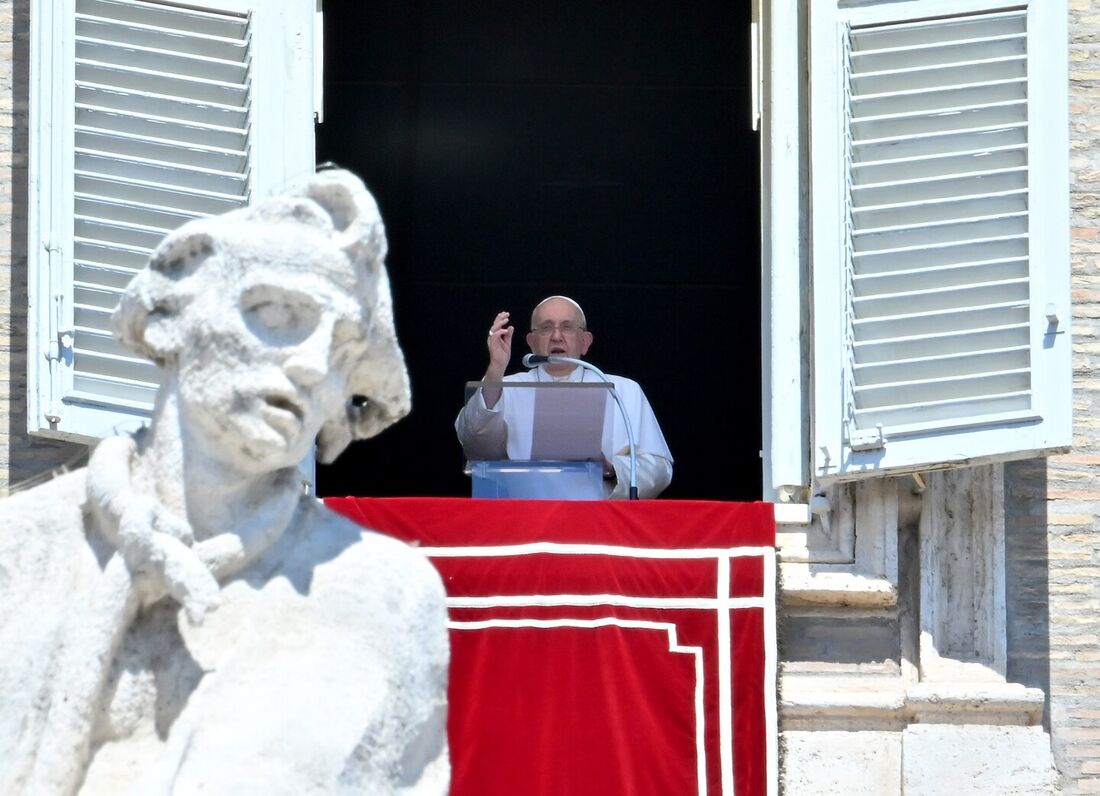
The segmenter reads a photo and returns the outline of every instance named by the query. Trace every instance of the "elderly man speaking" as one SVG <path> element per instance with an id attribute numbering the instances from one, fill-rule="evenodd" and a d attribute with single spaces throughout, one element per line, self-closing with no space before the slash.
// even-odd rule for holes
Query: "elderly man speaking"
<path id="1" fill-rule="evenodd" d="M 515 397 L 510 390 L 486 386 L 472 395 L 457 417 L 455 427 L 466 456 L 471 459 L 526 459 L 530 457 L 533 403 Z M 649 403 L 638 383 L 625 377 L 608 375 L 623 402 L 636 438 L 638 496 L 644 498 L 656 497 L 668 486 L 672 475 L 672 457 Z M 531 330 L 525 338 L 532 353 L 538 356 L 584 357 L 595 339 L 587 327 L 584 312 L 576 301 L 564 296 L 551 296 L 540 302 L 531 315 Z M 484 376 L 484 382 L 535 382 L 600 380 L 596 374 L 571 363 L 545 363 L 532 370 L 504 376 L 511 357 L 514 327 L 509 325 L 510 313 L 502 310 L 495 318 L 487 336 L 489 364 Z M 612 411 L 606 424 L 602 446 L 605 459 L 605 497 L 627 498 L 630 472 L 628 433 L 620 414 Z"/>

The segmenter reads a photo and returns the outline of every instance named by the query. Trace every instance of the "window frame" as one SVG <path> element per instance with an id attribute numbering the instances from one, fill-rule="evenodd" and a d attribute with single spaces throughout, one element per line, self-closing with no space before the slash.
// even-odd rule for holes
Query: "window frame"
<path id="1" fill-rule="evenodd" d="M 30 33 L 28 284 L 27 431 L 32 435 L 87 443 L 106 435 L 135 429 L 147 423 L 153 408 L 111 400 L 69 396 L 73 380 L 73 355 L 64 336 L 73 328 L 74 113 L 75 97 L 75 0 L 31 0 Z M 298 0 L 276 8 L 259 0 L 208 0 L 188 5 L 150 0 L 133 4 L 248 13 L 251 20 L 251 76 L 250 127 L 264 134 L 249 136 L 249 201 L 259 198 L 314 170 L 314 52 L 317 0 Z"/>
<path id="2" fill-rule="evenodd" d="M 1010 4 L 1028 9 L 1030 118 L 1063 122 L 1030 125 L 1029 149 L 1031 214 L 1031 330 L 1033 358 L 1032 371 L 1040 423 L 956 430 L 931 435 L 919 444 L 888 443 L 889 455 L 871 454 L 844 474 L 820 469 L 821 445 L 832 446 L 835 458 L 843 417 L 839 392 L 826 393 L 821 375 L 842 373 L 842 316 L 834 313 L 827 324 L 821 322 L 830 309 L 841 307 L 837 288 L 844 266 L 827 267 L 813 258 L 813 216 L 825 205 L 842 204 L 843 181 L 813 186 L 811 152 L 820 135 L 835 136 L 843 117 L 839 93 L 839 60 L 829 69 L 811 68 L 812 25 L 819 24 L 822 4 L 836 12 L 837 1 L 809 6 L 793 0 L 774 0 L 764 5 L 762 154 L 763 218 L 763 333 L 764 499 L 804 503 L 811 493 L 839 480 L 1033 456 L 1065 449 L 1071 442 L 1071 375 L 1069 263 L 1067 14 L 1064 2 Z M 1006 6 L 987 0 L 901 0 L 839 0 L 853 21 L 869 22 L 886 7 L 892 16 L 948 16 Z M 1061 320 L 1052 347 L 1043 348 L 1050 303 Z M 1043 252 L 1050 267 L 1039 267 L 1035 252 Z M 811 308 L 800 302 L 812 295 Z M 1044 45 L 1035 53 L 1032 42 Z M 830 436 L 821 435 L 831 423 Z"/>

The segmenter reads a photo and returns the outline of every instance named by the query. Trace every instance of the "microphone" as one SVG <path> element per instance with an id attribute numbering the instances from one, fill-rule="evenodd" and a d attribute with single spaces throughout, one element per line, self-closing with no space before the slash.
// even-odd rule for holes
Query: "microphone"
<path id="1" fill-rule="evenodd" d="M 610 378 L 595 366 L 581 359 L 566 356 L 550 355 L 546 356 L 530 353 L 522 356 L 522 364 L 529 369 L 542 364 L 572 364 L 593 372 L 603 381 L 610 385 L 610 392 L 620 411 L 628 435 L 630 468 L 629 495 L 629 500 L 638 500 L 637 477 L 637 453 L 634 433 L 630 419 L 622 400 Z"/>

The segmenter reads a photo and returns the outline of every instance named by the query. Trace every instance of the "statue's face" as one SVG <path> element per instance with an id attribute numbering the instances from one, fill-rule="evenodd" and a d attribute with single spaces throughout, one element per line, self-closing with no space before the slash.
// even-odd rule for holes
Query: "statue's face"
<path id="1" fill-rule="evenodd" d="M 290 466 L 305 457 L 324 422 L 344 409 L 350 369 L 364 351 L 363 310 L 354 295 L 355 276 L 345 257 L 324 237 L 273 226 L 257 229 L 246 244 L 221 247 L 239 259 L 239 267 L 209 267 L 213 277 L 188 304 L 181 317 L 186 343 L 178 355 L 180 411 L 196 442 L 209 446 L 208 455 L 255 472 Z"/>

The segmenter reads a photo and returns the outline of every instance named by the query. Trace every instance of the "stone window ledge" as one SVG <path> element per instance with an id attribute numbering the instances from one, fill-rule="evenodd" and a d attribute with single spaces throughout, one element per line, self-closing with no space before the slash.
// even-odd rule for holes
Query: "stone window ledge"
<path id="1" fill-rule="evenodd" d="M 799 675 L 783 675 L 781 682 L 781 724 L 784 730 L 889 729 L 900 730 L 911 724 L 931 724 L 935 723 L 1032 726 L 1041 724 L 1045 697 L 1041 690 L 1011 683 L 939 684 L 906 684 L 899 678 L 884 682 L 861 676 L 827 677 Z"/>

